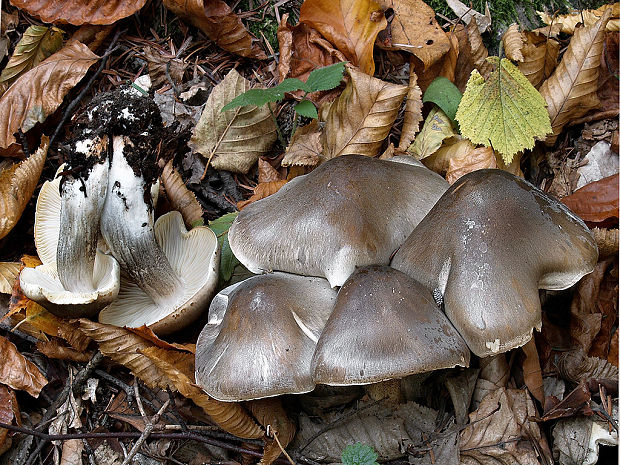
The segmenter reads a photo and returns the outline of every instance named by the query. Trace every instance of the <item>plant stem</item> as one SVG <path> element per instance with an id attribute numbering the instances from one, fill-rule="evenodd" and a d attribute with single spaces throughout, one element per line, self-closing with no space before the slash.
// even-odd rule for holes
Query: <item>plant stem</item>
<path id="1" fill-rule="evenodd" d="M 277 120 L 273 111 L 270 104 L 268 103 L 267 102 L 267 106 L 270 112 L 273 121 L 276 127 L 278 138 L 283 148 L 286 148 L 287 144 L 286 144 L 280 128 L 278 124 Z"/>

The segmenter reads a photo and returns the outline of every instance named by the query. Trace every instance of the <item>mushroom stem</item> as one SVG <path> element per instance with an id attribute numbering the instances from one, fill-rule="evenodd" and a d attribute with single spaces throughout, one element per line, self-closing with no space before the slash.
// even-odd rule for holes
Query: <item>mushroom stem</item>
<path id="1" fill-rule="evenodd" d="M 104 203 L 107 186 L 108 166 L 107 158 L 93 165 L 90 171 L 83 177 L 71 174 L 66 177 L 60 188 L 61 192 L 61 209 L 60 228 L 56 259 L 59 278 L 65 289 L 72 292 L 90 292 L 95 291 L 97 287 L 93 282 L 95 258 L 99 233 L 99 222 Z"/>
<path id="2" fill-rule="evenodd" d="M 153 227 L 153 208 L 147 200 L 150 196 L 150 188 L 141 174 L 137 174 L 127 161 L 127 149 L 133 145 L 127 136 L 113 136 L 113 152 L 108 180 L 108 191 L 101 219 L 101 231 L 113 255 L 119 262 L 122 270 L 157 304 L 165 304 L 174 298 L 175 294 L 182 291 L 182 284 L 155 238 Z"/>

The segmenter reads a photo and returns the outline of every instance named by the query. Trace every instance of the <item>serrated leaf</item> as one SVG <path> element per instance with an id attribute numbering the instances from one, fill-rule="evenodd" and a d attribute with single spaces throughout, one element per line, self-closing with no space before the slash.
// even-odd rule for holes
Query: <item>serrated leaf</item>
<path id="1" fill-rule="evenodd" d="M 295 111 L 302 116 L 310 118 L 318 118 L 318 113 L 316 108 L 312 102 L 308 100 L 303 100 L 294 106 Z"/>
<path id="2" fill-rule="evenodd" d="M 310 92 L 323 91 L 332 89 L 338 86 L 342 80 L 345 63 L 341 62 L 333 65 L 313 70 L 309 75 L 306 82 L 306 86 L 303 90 Z"/>
<path id="3" fill-rule="evenodd" d="M 208 159 L 212 158 L 212 166 L 216 169 L 220 169 L 242 173 L 247 173 L 252 166 L 257 162 L 259 156 L 267 152 L 276 140 L 276 127 L 268 107 L 245 106 L 222 112 L 221 108 L 238 96 L 249 90 L 250 82 L 241 76 L 236 70 L 232 69 L 221 82 L 214 87 L 206 103 L 199 121 L 194 130 L 189 144 L 192 149 Z"/>
<path id="4" fill-rule="evenodd" d="M 232 212 L 224 215 L 210 222 L 209 226 L 217 236 L 221 251 L 220 267 L 219 271 L 221 281 L 226 282 L 230 280 L 236 266 L 240 265 L 240 263 L 231 250 L 228 239 L 228 231 L 232 223 L 238 214 L 238 212 Z"/>
<path id="5" fill-rule="evenodd" d="M 458 88 L 448 79 L 440 76 L 433 80 L 426 90 L 423 97 L 423 103 L 431 102 L 436 104 L 452 121 L 454 121 L 458 107 L 462 97 L 462 95 Z"/>
<path id="6" fill-rule="evenodd" d="M 253 105 L 260 106 L 270 102 L 274 103 L 283 99 L 286 92 L 293 92 L 301 89 L 306 91 L 306 84 L 302 81 L 296 78 L 287 78 L 278 85 L 271 88 L 263 89 L 251 89 L 236 97 L 229 103 L 223 107 L 221 111 L 226 111 L 241 106 Z"/>
<path id="7" fill-rule="evenodd" d="M 366 445 L 359 442 L 353 445 L 348 445 L 344 450 L 342 454 L 342 463 L 345 465 L 378 465 L 376 461 L 378 457 L 378 455 L 371 446 Z"/>
<path id="8" fill-rule="evenodd" d="M 487 81 L 476 71 L 472 72 L 456 115 L 463 136 L 475 143 L 492 147 L 502 155 L 508 165 L 516 152 L 534 147 L 534 137 L 542 137 L 551 132 L 551 126 L 543 98 L 519 70 L 507 59 L 501 59 L 496 69 L 489 77 Z"/>
<path id="9" fill-rule="evenodd" d="M 425 120 L 425 121 L 422 129 L 416 138 L 414 142 L 407 151 L 417 159 L 421 160 L 434 154 L 441 146 L 443 141 L 455 135 L 454 129 L 450 120 L 444 112 L 435 105 Z"/>

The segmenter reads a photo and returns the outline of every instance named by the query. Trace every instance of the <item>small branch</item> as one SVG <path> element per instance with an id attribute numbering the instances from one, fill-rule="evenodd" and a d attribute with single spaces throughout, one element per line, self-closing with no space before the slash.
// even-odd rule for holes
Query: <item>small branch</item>
<path id="1" fill-rule="evenodd" d="M 135 455 L 149 436 L 153 429 L 155 424 L 159 422 L 160 417 L 166 409 L 170 403 L 170 399 L 168 399 L 162 406 L 159 410 L 152 418 L 150 421 L 148 421 L 142 434 L 136 442 L 121 465 L 129 465 Z M 137 393 L 137 381 L 136 383 L 136 395 Z M 139 398 L 138 396 L 135 397 Z"/>

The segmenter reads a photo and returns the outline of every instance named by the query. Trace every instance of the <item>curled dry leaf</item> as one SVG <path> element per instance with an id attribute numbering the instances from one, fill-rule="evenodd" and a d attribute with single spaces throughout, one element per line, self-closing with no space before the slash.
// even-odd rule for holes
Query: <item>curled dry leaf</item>
<path id="1" fill-rule="evenodd" d="M 266 437 L 263 457 L 261 460 L 261 465 L 269 465 L 278 458 L 294 437 L 296 432 L 295 423 L 288 416 L 282 405 L 280 398 L 270 398 L 255 400 L 244 403 L 245 407 L 260 424 L 266 429 L 269 425 L 270 430 L 277 435 L 279 443 L 272 438 Z"/>
<path id="2" fill-rule="evenodd" d="M 524 45 L 524 41 L 522 35 L 519 30 L 519 26 L 515 23 L 511 24 L 502 37 L 502 41 L 506 57 L 512 61 L 523 62 L 524 58 L 522 51 Z"/>
<path id="3" fill-rule="evenodd" d="M 305 166 L 312 167 L 316 166 L 322 162 L 324 158 L 322 152 L 322 145 L 321 140 L 322 132 L 317 120 L 313 119 L 309 124 L 298 129 L 292 137 L 290 142 L 286 150 L 285 155 L 281 163 L 282 166 Z"/>
<path id="4" fill-rule="evenodd" d="M 605 258 L 613 255 L 617 255 L 619 250 L 619 233 L 618 229 L 609 229 L 593 228 L 592 233 L 596 241 L 599 252 L 599 258 Z"/>
<path id="5" fill-rule="evenodd" d="M 143 55 L 147 62 L 149 75 L 155 90 L 165 85 L 170 84 L 171 79 L 174 85 L 178 85 L 182 83 L 185 70 L 187 66 L 183 61 L 159 50 L 153 47 L 144 47 Z"/>
<path id="6" fill-rule="evenodd" d="M 36 365 L 28 360 L 19 352 L 14 344 L 4 337 L 0 335 L 0 352 L 2 356 L 0 359 L 0 379 L 2 383 L 16 390 L 22 390 L 34 397 L 38 397 L 41 390 L 48 382 L 44 376 L 39 370 Z"/>
<path id="7" fill-rule="evenodd" d="M 421 0 L 377 0 L 384 10 L 393 9 L 394 13 L 390 26 L 391 43 L 382 45 L 392 48 L 405 51 L 411 53 L 423 62 L 425 70 L 429 68 L 446 54 L 450 48 L 450 42 L 446 34 L 437 23 L 434 10 Z"/>
<path id="8" fill-rule="evenodd" d="M 16 397 L 12 389 L 4 385 L 0 384 L 0 422 L 7 424 L 13 424 L 14 419 L 19 422 L 19 411 Z M 12 444 L 12 439 L 8 436 L 9 430 L 0 427 L 0 455 L 9 450 Z"/>
<path id="9" fill-rule="evenodd" d="M 612 5 L 608 4 L 594 10 L 581 10 L 571 14 L 561 15 L 554 17 L 544 12 L 537 12 L 542 21 L 548 25 L 560 23 L 561 27 L 561 32 L 573 35 L 578 25 L 590 26 L 600 20 L 606 10 L 611 10 L 611 19 L 605 27 L 608 32 L 616 32 L 620 30 L 620 3 L 616 2 Z"/>
<path id="10" fill-rule="evenodd" d="M 480 33 L 478 27 L 477 27 L 471 23 L 466 28 L 467 36 L 468 36 L 471 54 L 474 66 L 486 80 L 493 69 L 492 65 L 486 60 L 488 56 L 488 50 L 484 44 Z"/>
<path id="11" fill-rule="evenodd" d="M 458 54 L 454 70 L 454 77 L 453 82 L 461 92 L 464 92 L 468 80 L 471 73 L 475 68 L 474 61 L 467 31 L 462 24 L 457 24 L 450 29 L 449 36 L 452 38 L 456 38 L 458 45 Z"/>
<path id="12" fill-rule="evenodd" d="M 326 119 L 323 144 L 325 158 L 329 159 L 338 156 L 348 154 L 360 154 L 368 156 L 374 156 L 378 154 L 381 145 L 387 136 L 396 118 L 402 101 L 408 90 L 408 86 L 392 84 L 369 76 L 355 69 L 348 69 L 350 80 L 342 93 L 332 104 Z"/>
<path id="13" fill-rule="evenodd" d="M 188 228 L 204 224 L 202 216 L 202 208 L 195 195 L 186 186 L 181 176 L 174 167 L 171 159 L 164 167 L 161 175 L 161 179 L 164 186 L 167 197 L 171 204 L 173 209 L 181 212 L 185 223 Z"/>
<path id="14" fill-rule="evenodd" d="M 237 207 L 240 211 L 246 206 L 256 201 L 264 198 L 275 193 L 283 186 L 287 183 L 287 180 L 275 180 L 277 181 L 272 181 L 261 183 L 257 185 L 252 196 L 248 200 L 237 202 Z"/>
<path id="15" fill-rule="evenodd" d="M 249 58 L 265 59 L 266 55 L 256 44 L 252 43 L 252 38 L 240 19 L 224 1 L 220 0 L 164 0 L 164 6 L 184 20 L 189 22 L 200 29 L 221 48 L 229 52 Z"/>
<path id="16" fill-rule="evenodd" d="M 422 163 L 430 169 L 445 177 L 446 174 L 449 168 L 450 159 L 462 157 L 476 148 L 476 146 L 467 139 L 463 138 L 458 135 L 454 136 L 449 138 L 431 155 L 423 159 Z"/>
<path id="17" fill-rule="evenodd" d="M 597 96 L 599 69 L 605 35 L 605 28 L 610 16 L 610 11 L 606 11 L 596 23 L 591 26 L 577 29 L 560 63 L 552 75 L 540 86 L 540 92 L 547 104 L 549 116 L 551 120 L 552 132 L 545 140 L 546 145 L 553 145 L 565 125 L 572 120 L 580 117 L 599 105 L 599 100 Z"/>
<path id="18" fill-rule="evenodd" d="M 39 341 L 36 345 L 37 350 L 48 358 L 73 361 L 78 362 L 85 363 L 89 361 L 93 354 L 90 352 L 79 351 L 61 344 L 58 339 L 53 339 L 49 341 Z"/>
<path id="19" fill-rule="evenodd" d="M 450 120 L 440 108 L 435 106 L 428 115 L 421 131 L 415 139 L 413 144 L 407 149 L 416 159 L 421 160 L 434 154 L 441 146 L 444 140 L 448 139 L 455 136 L 454 129 Z"/>
<path id="20" fill-rule="evenodd" d="M 20 162 L 4 168 L 0 165 L 0 238 L 6 236 L 15 225 L 20 218 L 34 191 L 43 169 L 49 145 L 49 139 L 43 135 L 41 145 L 37 151 L 28 158 Z M 8 111 L 4 114 L 9 114 L 12 112 Z M 8 160 L 5 164 L 11 164 Z"/>
<path id="21" fill-rule="evenodd" d="M 446 174 L 446 179 L 451 185 L 462 176 L 470 172 L 481 169 L 493 168 L 497 168 L 496 158 L 492 148 L 490 147 L 476 147 L 460 156 L 454 156 L 448 160 L 448 168 Z"/>
<path id="22" fill-rule="evenodd" d="M 544 34 L 527 31 L 522 34 L 524 38 L 524 42 L 522 50 L 523 60 L 518 65 L 519 70 L 522 72 L 535 88 L 539 88 L 543 81 L 548 78 L 556 67 L 560 48 L 560 43 L 555 39 Z"/>
<path id="23" fill-rule="evenodd" d="M 386 28 L 387 22 L 379 5 L 374 0 L 307 0 L 301 5 L 299 22 L 304 23 L 318 31 L 337 48 L 342 52 L 351 63 L 357 66 L 365 73 L 371 76 L 374 74 L 375 66 L 373 56 L 373 49 L 376 37 L 380 31 Z"/>
<path id="24" fill-rule="evenodd" d="M 40 18 L 45 23 L 68 23 L 74 25 L 90 24 L 101 25 L 112 24 L 131 15 L 141 9 L 147 0 L 51 0 L 10 0 L 13 5 L 33 16 Z"/>
<path id="25" fill-rule="evenodd" d="M 7 148 L 16 142 L 14 135 L 20 128 L 25 133 L 38 122 L 43 122 L 62 102 L 65 95 L 84 77 L 90 66 L 100 59 L 88 47 L 78 42 L 70 42 L 63 48 L 17 79 L 0 99 L 0 107 L 12 110 L 0 113 L 0 148 Z"/>
<path id="26" fill-rule="evenodd" d="M 398 148 L 405 151 L 411 144 L 419 130 L 420 122 L 423 120 L 422 111 L 423 104 L 422 99 L 422 92 L 417 83 L 417 76 L 413 70 L 410 70 L 409 88 L 407 93 L 404 114 L 404 119 Z"/>
<path id="27" fill-rule="evenodd" d="M 217 401 L 206 394 L 194 383 L 194 375 L 193 370 L 184 369 L 184 365 L 178 363 L 178 356 L 173 352 L 153 346 L 149 348 L 140 349 L 140 355 L 151 361 L 171 382 L 173 387 L 185 397 L 190 399 L 204 410 L 221 428 L 234 435 L 243 438 L 260 438 L 265 434 L 262 430 L 239 403 L 229 403 Z"/>
<path id="28" fill-rule="evenodd" d="M 252 166 L 257 162 L 259 156 L 267 152 L 271 147 L 277 138 L 276 127 L 267 106 L 244 106 L 221 112 L 222 107 L 250 88 L 250 82 L 241 76 L 236 70 L 232 69 L 221 82 L 214 87 L 206 103 L 199 121 L 194 130 L 189 144 L 192 149 L 209 159 L 213 158 L 211 163 L 213 168 L 243 173 L 247 173 Z"/>
<path id="29" fill-rule="evenodd" d="M 74 32 L 71 37 L 71 41 L 78 41 L 88 46 L 90 50 L 95 51 L 101 46 L 103 42 L 113 30 L 115 26 L 113 25 L 83 25 Z"/>
<path id="30" fill-rule="evenodd" d="M 564 204 L 576 214 L 589 224 L 603 224 L 607 222 L 617 223 L 619 213 L 618 194 L 619 196 L 618 183 L 619 176 L 616 174 L 588 184 L 577 190 L 572 194 L 561 199 Z"/>
<path id="31" fill-rule="evenodd" d="M 587 381 L 591 379 L 609 379 L 618 382 L 618 368 L 607 361 L 608 360 L 595 357 L 587 357 L 582 350 L 572 350 L 574 351 L 564 352 L 558 357 L 556 364 L 558 372 L 561 378 L 571 382 L 578 383 L 583 380 Z"/>
<path id="32" fill-rule="evenodd" d="M 21 267 L 21 263 L 9 262 L 0 262 L 0 293 L 8 294 L 12 294 L 13 285 L 15 281 L 19 274 Z"/>

